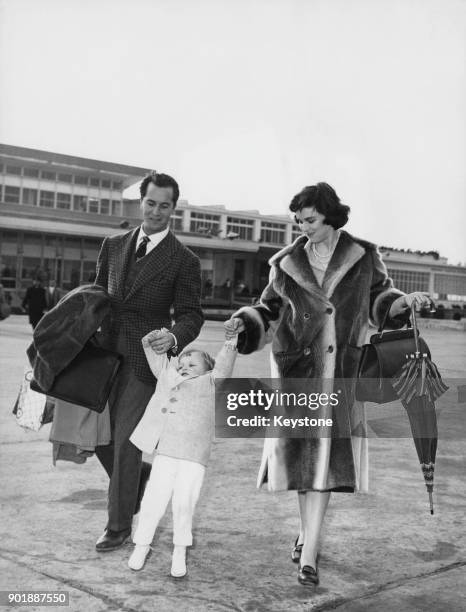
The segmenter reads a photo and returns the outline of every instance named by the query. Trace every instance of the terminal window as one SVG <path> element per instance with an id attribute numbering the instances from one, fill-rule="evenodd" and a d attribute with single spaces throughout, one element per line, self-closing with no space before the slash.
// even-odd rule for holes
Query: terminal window
<path id="1" fill-rule="evenodd" d="M 22 193 L 22 203 L 25 205 L 36 206 L 37 204 L 38 193 L 37 189 L 23 188 Z"/>
<path id="2" fill-rule="evenodd" d="M 22 168 L 20 167 L 8 165 L 6 167 L 6 172 L 7 174 L 16 175 L 21 175 Z"/>
<path id="3" fill-rule="evenodd" d="M 466 299 L 466 278 L 465 276 L 445 274 L 434 274 L 434 291 L 439 294 L 444 294 L 454 296 L 456 296 L 449 299 L 461 300 Z"/>
<path id="4" fill-rule="evenodd" d="M 215 233 L 219 231 L 220 220 L 220 216 L 208 214 L 192 212 L 191 215 L 190 227 L 190 231 L 194 233 L 203 233 L 207 234 L 211 233 Z"/>
<path id="5" fill-rule="evenodd" d="M 396 288 L 406 293 L 410 293 L 416 291 L 429 291 L 429 280 L 430 274 L 427 272 L 422 272 L 407 270 L 402 270 L 389 268 L 388 271 L 389 276 L 391 277 Z"/>
<path id="6" fill-rule="evenodd" d="M 5 187 L 5 192 L 4 199 L 5 203 L 12 203 L 19 204 L 20 200 L 20 189 L 21 188 L 7 185 Z"/>
<path id="7" fill-rule="evenodd" d="M 285 243 L 285 239 L 286 225 L 277 223 L 267 222 L 261 222 L 261 241 L 276 244 L 280 244 L 280 245 Z"/>
<path id="8" fill-rule="evenodd" d="M 39 177 L 39 169 L 35 168 L 28 167 L 24 167 L 23 170 L 23 175 L 27 177 L 31 177 L 35 178 Z"/>
<path id="9" fill-rule="evenodd" d="M 51 191 L 45 191 L 41 190 L 40 192 L 40 196 L 39 205 L 42 207 L 54 208 L 55 193 Z"/>
<path id="10" fill-rule="evenodd" d="M 174 213 L 171 217 L 170 220 L 170 228 L 174 231 L 182 231 L 183 229 L 183 212 L 180 210 L 176 211 L 176 209 Z"/>
<path id="11" fill-rule="evenodd" d="M 253 238 L 254 221 L 249 219 L 245 219 L 233 217 L 227 217 L 227 234 L 231 233 L 230 232 L 238 234 L 240 239 L 247 240 L 252 240 Z"/>
<path id="12" fill-rule="evenodd" d="M 57 193 L 57 208 L 61 209 L 70 210 L 71 208 L 71 195 L 69 194 L 61 193 Z"/>

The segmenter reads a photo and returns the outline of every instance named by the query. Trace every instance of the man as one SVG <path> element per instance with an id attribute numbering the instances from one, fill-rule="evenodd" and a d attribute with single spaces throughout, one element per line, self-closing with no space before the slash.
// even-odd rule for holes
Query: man
<path id="1" fill-rule="evenodd" d="M 39 279 L 35 278 L 31 287 L 28 287 L 24 298 L 22 302 L 22 306 L 27 312 L 29 316 L 29 321 L 34 331 L 37 324 L 43 315 L 47 307 L 45 289 L 42 287 Z"/>
<path id="2" fill-rule="evenodd" d="M 58 302 L 60 298 L 59 292 L 56 286 L 56 282 L 54 279 L 50 279 L 48 285 L 46 289 L 46 296 L 47 310 L 51 310 Z"/>
<path id="3" fill-rule="evenodd" d="M 179 195 L 178 185 L 172 177 L 153 172 L 142 180 L 140 188 L 142 225 L 130 232 L 105 239 L 98 258 L 96 283 L 106 288 L 114 303 L 112 321 L 103 330 L 112 347 L 125 356 L 109 400 L 113 443 L 109 445 L 97 447 L 96 454 L 110 477 L 108 507 L 108 523 L 105 531 L 96 544 L 96 551 L 103 552 L 118 549 L 130 535 L 132 518 L 136 506 L 141 466 L 141 452 L 129 441 L 129 437 L 139 421 L 155 388 L 156 381 L 148 365 L 141 342 L 142 337 L 153 330 L 164 328 L 171 330 L 150 343 L 157 354 L 168 353 L 172 355 L 181 350 L 198 336 L 203 322 L 200 300 L 201 283 L 200 264 L 198 257 L 180 243 L 169 230 L 170 218 L 175 209 Z M 174 326 L 169 312 L 172 306 L 174 314 Z"/>

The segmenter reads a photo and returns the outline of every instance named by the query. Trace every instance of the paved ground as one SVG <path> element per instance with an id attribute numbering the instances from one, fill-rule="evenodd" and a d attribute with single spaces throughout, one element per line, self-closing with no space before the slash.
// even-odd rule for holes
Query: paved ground
<path id="1" fill-rule="evenodd" d="M 63 462 L 53 468 L 47 426 L 37 433 L 23 431 L 15 423 L 11 411 L 24 364 L 24 351 L 31 337 L 26 317 L 12 316 L 0 324 L 0 394 L 1 456 L 0 589 L 69 590 L 70 610 L 95 612 L 103 610 L 179 612 L 227 611 L 262 612 L 330 610 L 358 611 L 462 611 L 466 609 L 466 536 L 465 529 L 466 485 L 466 433 L 464 413 L 466 404 L 458 405 L 454 388 L 441 406 L 439 418 L 440 437 L 436 471 L 435 516 L 428 513 L 426 496 L 412 439 L 371 438 L 371 492 L 367 495 L 336 494 L 331 499 L 322 546 L 320 587 L 313 594 L 296 582 L 296 566 L 289 561 L 290 548 L 297 532 L 297 502 L 295 493 L 272 494 L 254 489 L 261 448 L 260 440 L 217 440 L 196 517 L 195 544 L 189 555 L 189 576 L 179 582 L 169 577 L 171 545 L 170 516 L 166 517 L 154 544 L 155 549 L 143 572 L 133 573 L 125 567 L 131 546 L 106 555 L 96 554 L 93 544 L 106 523 L 106 476 L 95 458 L 80 466 Z M 428 329 L 424 333 L 445 378 L 465 377 L 466 333 Z M 391 431 L 395 435 L 406 435 L 406 417 L 383 407 L 369 407 L 369 418 L 375 432 Z M 267 376 L 267 351 L 238 359 L 237 376 Z M 220 323 L 208 323 L 203 330 L 201 342 L 215 353 L 221 339 Z"/>

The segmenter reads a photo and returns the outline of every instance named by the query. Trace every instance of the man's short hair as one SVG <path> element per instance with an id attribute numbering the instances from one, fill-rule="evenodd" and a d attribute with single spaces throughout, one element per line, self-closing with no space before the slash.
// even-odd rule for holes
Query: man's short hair
<path id="1" fill-rule="evenodd" d="M 193 354 L 200 354 L 203 359 L 207 369 L 207 371 L 213 370 L 215 363 L 215 359 L 207 352 L 200 349 L 187 349 L 180 354 L 178 359 L 181 360 L 182 358 L 191 356 Z"/>
<path id="2" fill-rule="evenodd" d="M 142 200 L 146 196 L 148 185 L 151 183 L 159 187 L 171 187 L 173 192 L 173 202 L 176 207 L 179 196 L 179 188 L 178 184 L 175 179 L 170 176 L 166 174 L 160 173 L 155 172 L 157 171 L 153 171 L 145 177 L 142 181 L 140 185 L 140 195 Z"/>

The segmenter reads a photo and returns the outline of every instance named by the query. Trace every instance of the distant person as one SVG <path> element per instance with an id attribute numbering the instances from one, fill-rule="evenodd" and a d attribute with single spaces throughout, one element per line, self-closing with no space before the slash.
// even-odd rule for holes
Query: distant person
<path id="1" fill-rule="evenodd" d="M 57 304 L 61 297 L 58 289 L 56 286 L 56 282 L 54 279 L 50 279 L 48 285 L 46 289 L 46 294 L 47 310 L 50 310 Z"/>
<path id="2" fill-rule="evenodd" d="M 33 329 L 34 329 L 47 308 L 47 302 L 45 289 L 42 287 L 39 279 L 35 278 L 32 285 L 27 290 L 24 298 L 22 302 L 22 306 L 27 312 L 29 316 L 29 321 Z"/>
<path id="3" fill-rule="evenodd" d="M 209 278 L 205 281 L 203 295 L 205 297 L 210 297 L 212 294 L 213 284 L 211 279 Z"/>
<path id="4" fill-rule="evenodd" d="M 156 450 L 149 481 L 143 497 L 137 526 L 134 536 L 135 548 L 128 562 L 129 567 L 134 570 L 142 569 L 159 522 L 165 513 L 168 503 L 172 499 L 173 529 L 173 550 L 171 576 L 181 578 L 186 574 L 186 548 L 192 545 L 192 527 L 193 515 L 202 484 L 214 434 L 215 378 L 226 378 L 231 376 L 236 356 L 236 342 L 225 342 L 215 361 L 208 353 L 198 349 L 188 349 L 180 355 L 177 366 L 164 354 L 156 354 L 149 343 L 152 339 L 162 337 L 169 332 L 163 329 L 149 333 L 142 341 L 149 365 L 158 382 L 155 392 L 149 402 L 145 413 L 130 438 L 131 442 L 143 452 L 152 453 Z M 169 412 L 162 412 L 160 406 L 170 405 Z M 235 334 L 228 334 L 227 339 L 233 338 Z"/>
<path id="5" fill-rule="evenodd" d="M 9 316 L 11 312 L 11 308 L 9 302 L 9 296 L 5 293 L 4 288 L 2 283 L 0 283 L 0 320 L 4 320 Z"/>

